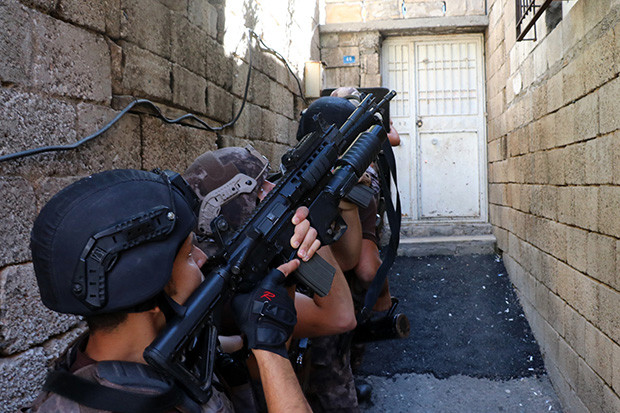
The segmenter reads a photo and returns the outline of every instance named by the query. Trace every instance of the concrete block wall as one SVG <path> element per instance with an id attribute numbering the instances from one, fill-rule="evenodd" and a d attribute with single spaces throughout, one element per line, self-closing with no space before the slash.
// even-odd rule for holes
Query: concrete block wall
<path id="1" fill-rule="evenodd" d="M 72 143 L 92 133 L 113 118 L 133 98 L 149 98 L 158 104 L 170 119 L 191 111 L 216 127 L 231 120 L 241 106 L 249 60 L 245 27 L 253 28 L 267 44 L 285 57 L 299 76 L 306 60 L 318 60 L 318 2 L 293 0 L 279 13 L 252 2 L 217 0 L 111 0 L 91 2 L 72 0 L 3 0 L 0 9 L 0 156 L 40 146 Z M 252 144 L 277 164 L 281 154 L 293 143 L 302 103 L 296 81 L 275 55 L 260 51 L 254 41 L 252 78 L 245 110 L 235 126 L 216 133 L 179 125 L 169 125 L 147 114 L 129 114 L 103 136 L 73 151 L 56 152 L 0 163 L 0 286 L 0 411 L 12 411 L 34 400 L 49 366 L 86 328 L 77 317 L 55 314 L 40 304 L 29 248 L 29 231 L 40 208 L 59 190 L 79 178 L 111 168 L 151 169 L 159 167 L 182 171 L 202 152 L 224 146 Z"/>
<path id="2" fill-rule="evenodd" d="M 490 219 L 509 274 L 517 290 L 527 317 L 541 348 L 550 377 L 566 412 L 620 412 L 620 175 L 620 0 L 577 0 L 555 29 L 548 30 L 544 16 L 537 23 L 538 40 L 534 42 L 515 42 L 515 4 L 508 0 L 489 1 L 489 26 L 486 34 L 488 138 Z"/>

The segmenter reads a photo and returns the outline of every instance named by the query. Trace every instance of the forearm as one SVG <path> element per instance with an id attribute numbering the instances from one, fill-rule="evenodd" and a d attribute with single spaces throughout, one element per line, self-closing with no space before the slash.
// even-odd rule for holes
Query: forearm
<path id="1" fill-rule="evenodd" d="M 335 267 L 336 271 L 330 291 L 325 297 L 314 296 L 312 299 L 302 294 L 296 294 L 295 304 L 298 321 L 292 336 L 297 338 L 339 334 L 354 329 L 356 325 L 353 302 L 348 284 L 329 247 L 325 247 L 318 251 L 322 258 Z"/>
<path id="2" fill-rule="evenodd" d="M 276 354 L 262 350 L 252 350 L 258 364 L 262 385 L 269 412 L 312 412 L 303 394 L 289 360 Z"/>
<path id="3" fill-rule="evenodd" d="M 341 215 L 347 225 L 347 230 L 343 235 L 336 243 L 332 244 L 332 251 L 342 271 L 348 271 L 354 268 L 359 261 L 361 248 L 362 234 L 361 224 L 357 207 L 354 207 L 342 210 Z"/>

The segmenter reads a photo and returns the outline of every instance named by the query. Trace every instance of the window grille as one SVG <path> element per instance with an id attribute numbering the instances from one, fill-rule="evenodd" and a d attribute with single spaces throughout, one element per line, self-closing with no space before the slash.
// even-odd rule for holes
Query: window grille
<path id="1" fill-rule="evenodd" d="M 537 39 L 536 34 L 536 27 L 535 23 L 549 6 L 553 0 L 515 0 L 516 8 L 516 27 L 517 41 L 529 40 L 534 41 Z M 530 37 L 526 38 L 526 37 L 533 27 L 533 31 L 530 33 Z"/>

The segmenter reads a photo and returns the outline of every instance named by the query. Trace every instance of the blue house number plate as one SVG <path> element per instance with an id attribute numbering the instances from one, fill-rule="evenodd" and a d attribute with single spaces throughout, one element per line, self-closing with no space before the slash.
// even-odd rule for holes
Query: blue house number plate
<path id="1" fill-rule="evenodd" d="M 355 63 L 355 56 L 351 55 L 347 55 L 343 56 L 343 63 L 346 64 L 350 64 Z"/>

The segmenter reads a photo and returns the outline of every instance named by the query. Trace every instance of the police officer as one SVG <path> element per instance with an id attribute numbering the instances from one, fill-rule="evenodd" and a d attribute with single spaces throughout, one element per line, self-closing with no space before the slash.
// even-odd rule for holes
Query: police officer
<path id="1" fill-rule="evenodd" d="M 54 311 L 85 316 L 90 333 L 68 351 L 48 377 L 42 392 L 29 411 L 97 412 L 102 411 L 133 412 L 148 411 L 231 412 L 231 402 L 214 385 L 212 397 L 204 405 L 194 401 L 164 372 L 156 371 L 144 362 L 143 352 L 166 324 L 163 303 L 171 299 L 181 306 L 204 279 L 200 268 L 206 261 L 206 256 L 193 242 L 198 202 L 189 186 L 178 174 L 132 170 L 114 170 L 93 175 L 74 183 L 57 194 L 44 206 L 36 220 L 31 235 L 31 245 L 34 268 L 43 303 Z M 264 323 L 251 311 L 252 304 L 267 287 L 278 297 L 275 304 L 283 311 L 294 314 L 294 304 L 282 284 L 284 277 L 300 264 L 297 259 L 281 266 L 264 279 L 256 289 L 233 299 L 233 309 L 238 324 L 248 339 L 248 345 L 257 359 L 270 411 L 310 411 L 289 362 L 282 354 L 286 352 L 283 340 L 257 340 L 257 328 L 272 329 L 271 337 L 289 337 L 293 327 L 290 322 L 274 320 Z M 290 243 L 308 247 L 316 242 L 306 219 L 307 210 L 299 209 L 293 219 L 297 226 Z"/>

